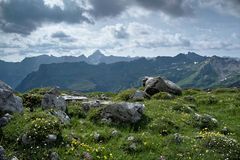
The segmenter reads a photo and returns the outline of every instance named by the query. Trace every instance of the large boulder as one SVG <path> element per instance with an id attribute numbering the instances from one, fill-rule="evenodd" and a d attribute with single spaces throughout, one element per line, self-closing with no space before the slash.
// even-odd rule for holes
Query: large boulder
<path id="1" fill-rule="evenodd" d="M 14 94 L 14 93 L 11 87 L 9 86 L 5 83 L 1 81 L 0 82 L 0 112 L 23 112 L 23 108 L 22 99 L 19 97 L 15 95 Z"/>
<path id="2" fill-rule="evenodd" d="M 104 108 L 103 109 L 100 114 L 102 119 L 108 120 L 112 121 L 117 122 L 135 123 L 142 119 L 143 112 L 144 108 L 144 104 L 138 103 L 130 103 L 122 102 L 120 103 L 113 103 L 108 105 Z"/>
<path id="3" fill-rule="evenodd" d="M 55 109 L 60 110 L 65 112 L 66 111 L 66 107 L 67 105 L 65 99 L 61 96 L 59 91 L 55 88 L 51 90 L 45 94 L 42 100 L 41 105 L 43 109 Z"/>
<path id="4" fill-rule="evenodd" d="M 157 93 L 162 92 L 167 92 L 176 95 L 181 95 L 182 93 L 182 89 L 174 83 L 168 80 L 166 80 L 160 77 L 145 77 L 143 80 L 143 85 L 145 88 L 144 92 L 150 96 L 151 96 Z"/>

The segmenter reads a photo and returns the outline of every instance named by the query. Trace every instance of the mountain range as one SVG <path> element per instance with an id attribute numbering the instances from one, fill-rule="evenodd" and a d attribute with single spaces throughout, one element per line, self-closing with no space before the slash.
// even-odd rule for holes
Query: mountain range
<path id="1" fill-rule="evenodd" d="M 201 56 L 192 52 L 188 52 L 186 55 L 181 53 L 173 57 L 163 56 L 165 57 L 157 57 L 149 59 L 145 58 L 140 58 L 118 57 L 117 60 L 108 61 L 108 63 L 104 62 L 105 57 L 101 58 L 98 57 L 91 61 L 91 63 L 84 61 L 44 64 L 40 65 L 39 69 L 34 71 L 26 76 L 16 88 L 19 91 L 24 91 L 38 87 L 42 87 L 57 86 L 61 88 L 82 91 L 111 91 L 116 92 L 120 90 L 132 87 L 139 87 L 141 84 L 141 79 L 145 76 L 162 76 L 178 84 L 184 88 L 196 87 L 197 88 L 210 88 L 222 86 L 233 87 L 239 86 L 240 82 L 240 62 L 238 59 L 214 56 L 212 57 Z M 102 59 L 101 64 L 99 59 Z"/>
<path id="2" fill-rule="evenodd" d="M 75 62 L 87 62 L 85 63 L 96 65 L 102 63 L 111 64 L 109 63 L 114 63 L 122 61 L 126 61 L 128 62 L 136 59 L 140 57 L 130 57 L 110 56 L 106 56 L 102 54 L 100 50 L 96 50 L 93 54 L 87 57 L 85 55 L 81 55 L 77 57 L 71 56 L 65 56 L 59 57 L 44 55 L 42 55 L 34 57 L 30 57 L 26 58 L 20 62 L 7 62 L 0 60 L 0 79 L 4 81 L 10 85 L 14 88 L 18 85 L 19 85 L 22 80 L 29 74 L 34 71 L 38 70 L 40 65 L 43 64 L 61 63 L 68 62 L 70 63 Z"/>

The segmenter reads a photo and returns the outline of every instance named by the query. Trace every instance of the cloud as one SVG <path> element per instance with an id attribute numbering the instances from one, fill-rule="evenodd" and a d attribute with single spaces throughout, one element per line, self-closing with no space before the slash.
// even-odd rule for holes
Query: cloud
<path id="1" fill-rule="evenodd" d="M 136 0 L 137 3 L 143 7 L 147 9 L 154 10 L 156 10 L 164 12 L 164 13 L 174 17 L 190 16 L 193 15 L 193 9 L 191 5 L 190 1 L 186 0 Z"/>
<path id="2" fill-rule="evenodd" d="M 113 17 L 118 15 L 124 11 L 128 6 L 128 4 L 133 3 L 129 0 L 89 0 L 90 4 L 92 5 L 92 9 L 90 11 L 91 15 L 92 15 L 97 18 L 108 17 Z"/>
<path id="3" fill-rule="evenodd" d="M 236 17 L 240 17 L 240 0 L 199 0 L 199 3 L 200 7 L 203 7 L 212 9 L 220 13 L 223 13 L 235 16 Z"/>
<path id="4" fill-rule="evenodd" d="M 50 6 L 46 4 L 44 0 L 7 0 L 3 1 L 0 1 L 0 27 L 4 32 L 13 33 L 18 33 L 26 35 L 30 33 L 35 30 L 44 23 L 58 23 L 60 22 L 73 23 L 90 22 L 90 20 L 84 15 L 85 9 L 77 5 L 76 1 L 70 0 L 63 0 L 64 8 L 58 5 Z"/>
<path id="5" fill-rule="evenodd" d="M 119 39 L 127 39 L 129 36 L 129 34 L 127 30 L 127 27 L 122 24 L 115 24 L 117 25 L 107 26 L 103 29 L 103 30 L 107 32 L 111 32 L 110 33 L 114 38 Z"/>
<path id="6" fill-rule="evenodd" d="M 18 33 L 24 35 L 28 35 L 39 27 L 46 23 L 58 23 L 63 22 L 71 24 L 87 22 L 88 23 L 94 23 L 96 20 L 107 17 L 115 17 L 132 8 L 144 8 L 145 10 L 158 11 L 162 12 L 172 17 L 177 17 L 188 16 L 193 14 L 193 10 L 191 6 L 190 0 L 126 0 L 0 0 L 0 27 L 4 32 L 11 33 Z"/>
<path id="7" fill-rule="evenodd" d="M 54 33 L 50 36 L 53 38 L 66 38 L 71 37 L 65 33 L 61 31 L 59 31 Z"/>

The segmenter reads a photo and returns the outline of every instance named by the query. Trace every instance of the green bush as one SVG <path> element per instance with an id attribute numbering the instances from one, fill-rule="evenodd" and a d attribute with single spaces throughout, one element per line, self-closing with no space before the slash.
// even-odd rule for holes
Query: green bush
<path id="1" fill-rule="evenodd" d="M 136 91 L 136 89 L 130 89 L 122 91 L 115 96 L 114 100 L 119 101 L 129 101 Z"/>
<path id="2" fill-rule="evenodd" d="M 195 113 L 193 116 L 193 126 L 198 128 L 200 129 L 204 129 L 206 128 L 211 130 L 212 129 L 216 128 L 218 125 L 218 121 L 214 118 L 211 116 L 207 114 L 200 115 L 200 114 Z"/>
<path id="3" fill-rule="evenodd" d="M 208 148 L 214 150 L 222 155 L 224 159 L 239 159 L 240 157 L 240 145 L 236 140 L 223 135 L 218 132 L 208 132 L 202 131 L 204 132 L 200 132 L 200 134 L 203 138 L 203 145 Z"/>
<path id="4" fill-rule="evenodd" d="M 122 145 L 122 149 L 128 153 L 132 153 L 141 152 L 143 149 L 144 151 L 144 145 L 142 139 L 138 137 L 130 136 L 128 137 L 127 137 L 125 141 Z"/>
<path id="5" fill-rule="evenodd" d="M 71 117 L 82 118 L 86 118 L 86 113 L 83 109 L 82 107 L 82 103 L 81 102 L 78 102 L 74 103 L 70 103 L 68 106 L 68 115 Z"/>
<path id="6" fill-rule="evenodd" d="M 218 93 L 216 94 L 221 93 L 238 93 L 240 90 L 236 88 L 218 88 L 214 90 L 213 89 L 213 93 Z"/>
<path id="7" fill-rule="evenodd" d="M 201 96 L 197 98 L 197 100 L 199 104 L 214 105 L 218 103 L 218 100 L 215 96 L 211 95 L 203 95 L 205 96 Z"/>
<path id="8" fill-rule="evenodd" d="M 164 99 L 166 100 L 169 99 L 174 99 L 174 96 L 168 93 L 164 92 L 160 92 L 156 94 L 155 94 L 150 98 L 158 100 Z"/>
<path id="9" fill-rule="evenodd" d="M 35 108 L 41 106 L 41 101 L 43 97 L 43 96 L 39 94 L 34 94 L 26 93 L 22 95 L 23 102 L 23 106 L 26 107 L 31 108 Z"/>
<path id="10" fill-rule="evenodd" d="M 190 107 L 196 108 L 192 105 L 188 106 L 189 105 L 184 105 L 178 104 L 180 105 L 176 105 L 171 108 L 175 111 L 187 113 L 193 113 L 194 111 L 195 110 Z"/>
<path id="11" fill-rule="evenodd" d="M 24 134 L 25 132 L 26 136 L 31 138 L 31 141 L 35 142 L 33 143 L 43 144 L 49 134 L 53 134 L 60 138 L 61 134 L 61 130 L 62 128 L 59 119 L 45 112 L 39 112 L 41 113 L 31 115 L 29 119 L 29 123 L 26 124 Z"/>
<path id="12" fill-rule="evenodd" d="M 183 91 L 183 95 L 193 95 L 198 94 L 203 91 L 200 89 L 187 89 Z"/>
<path id="13" fill-rule="evenodd" d="M 179 129 L 179 128 L 173 121 L 168 118 L 164 117 L 160 117 L 160 118 L 155 119 L 149 124 L 149 128 L 152 132 L 160 134 L 164 136 L 165 136 L 178 131 Z"/>

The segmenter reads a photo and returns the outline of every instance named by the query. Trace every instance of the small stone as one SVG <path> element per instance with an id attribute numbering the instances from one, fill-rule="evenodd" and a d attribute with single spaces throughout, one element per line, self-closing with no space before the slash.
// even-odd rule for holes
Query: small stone
<path id="1" fill-rule="evenodd" d="M 49 134 L 47 137 L 47 142 L 55 142 L 57 140 L 57 136 L 53 134 Z"/>
<path id="2" fill-rule="evenodd" d="M 176 144 L 178 144 L 182 143 L 183 139 L 183 138 L 180 134 L 176 133 L 174 135 L 174 140 Z"/>
<path id="3" fill-rule="evenodd" d="M 111 134 L 113 137 L 117 136 L 119 134 L 117 130 L 113 130 Z"/>
<path id="4" fill-rule="evenodd" d="M 23 144 L 26 145 L 33 143 L 32 142 L 31 138 L 28 136 L 26 135 L 28 134 L 23 134 L 21 138 Z"/>
<path id="5" fill-rule="evenodd" d="M 224 127 L 220 132 L 225 135 L 228 135 L 230 132 L 230 130 L 226 127 Z"/>
<path id="6" fill-rule="evenodd" d="M 95 133 L 94 136 L 93 136 L 96 141 L 99 141 L 100 139 L 100 134 L 99 133 Z"/>
<path id="7" fill-rule="evenodd" d="M 160 156 L 158 160 L 166 160 L 166 158 L 164 156 Z"/>
<path id="8" fill-rule="evenodd" d="M 3 116 L 9 119 L 7 120 L 10 120 L 14 117 L 8 113 L 7 113 Z"/>
<path id="9" fill-rule="evenodd" d="M 85 152 L 83 152 L 83 156 L 82 156 L 84 160 L 93 160 L 93 157 L 89 154 L 91 153 Z"/>
<path id="10" fill-rule="evenodd" d="M 6 126 L 7 125 L 9 121 L 7 117 L 3 117 L 1 118 L 0 119 L 0 127 Z"/>
<path id="11" fill-rule="evenodd" d="M 60 160 L 58 153 L 54 152 L 53 151 L 50 155 L 50 160 Z"/>
<path id="12" fill-rule="evenodd" d="M 14 156 L 11 160 L 18 160 L 18 158 Z"/>
<path id="13" fill-rule="evenodd" d="M 5 149 L 1 146 L 0 147 L 0 155 L 3 155 L 5 153 Z"/>
<path id="14" fill-rule="evenodd" d="M 137 149 L 137 144 L 136 143 L 132 143 L 129 147 L 130 149 L 136 151 Z"/>
<path id="15" fill-rule="evenodd" d="M 5 160 L 5 158 L 4 153 L 5 155 L 5 150 L 1 145 L 0 147 L 0 160 Z"/>
<path id="16" fill-rule="evenodd" d="M 132 136 L 130 136 L 126 139 L 129 141 L 133 141 L 135 138 Z"/>

